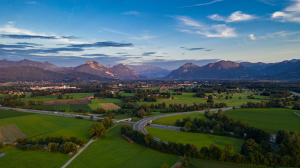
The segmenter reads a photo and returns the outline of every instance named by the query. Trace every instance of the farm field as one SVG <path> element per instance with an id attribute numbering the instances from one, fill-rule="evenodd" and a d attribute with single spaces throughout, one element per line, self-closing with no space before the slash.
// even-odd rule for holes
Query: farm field
<path id="1" fill-rule="evenodd" d="M 0 126 L 0 142 L 12 143 L 16 141 L 19 138 L 24 138 L 28 137 L 14 124 L 12 124 L 10 125 Z"/>
<path id="2" fill-rule="evenodd" d="M 164 129 L 152 128 L 147 127 L 147 131 L 152 135 L 164 141 L 167 141 L 186 144 L 188 143 L 190 144 L 194 144 L 197 148 L 199 150 L 203 147 L 205 146 L 209 148 L 212 143 L 213 143 L 217 144 L 220 148 L 224 149 L 226 144 L 229 143 L 233 145 L 234 149 L 234 153 L 239 153 L 244 142 L 244 140 L 240 139 L 222 136 L 213 135 L 201 133 L 194 133 L 184 132 L 169 130 Z"/>
<path id="3" fill-rule="evenodd" d="M 175 126 L 175 121 L 176 123 L 177 119 L 180 119 L 182 122 L 183 118 L 191 117 L 192 122 L 194 118 L 201 119 L 201 118 L 205 120 L 205 121 L 209 121 L 208 120 L 204 115 L 203 113 L 191 113 L 189 114 L 178 115 L 166 117 L 157 119 L 152 121 L 152 124 L 167 125 L 171 126 Z"/>
<path id="4" fill-rule="evenodd" d="M 116 127 L 107 132 L 107 134 L 97 141 L 94 142 L 79 155 L 68 167 L 69 168 L 95 167 L 112 168 L 139 168 L 141 167 L 146 168 L 161 167 L 166 162 L 170 167 L 180 160 L 174 155 L 165 154 L 137 144 L 135 143 L 132 144 L 123 139 L 120 133 L 120 129 L 122 125 L 117 125 Z"/>
<path id="5" fill-rule="evenodd" d="M 30 101 L 53 101 L 58 100 L 57 97 L 57 95 L 40 96 L 34 97 L 29 96 L 31 95 L 26 95 L 26 98 L 22 98 L 21 100 L 25 102 Z M 66 96 L 73 97 L 72 101 L 73 100 L 80 100 L 87 96 L 92 96 L 95 94 L 93 93 L 69 93 L 61 95 L 63 96 L 62 97 L 64 98 L 60 100 L 66 100 Z"/>
<path id="6" fill-rule="evenodd" d="M 269 132 L 274 134 L 278 132 L 280 130 L 288 130 L 292 131 L 297 130 L 299 133 L 300 129 L 300 117 L 293 113 L 298 110 L 296 110 L 280 108 L 260 109 L 252 108 L 249 109 L 238 109 L 225 111 L 224 113 L 235 119 L 235 121 L 247 121 L 251 126 L 263 129 Z"/>
<path id="7" fill-rule="evenodd" d="M 105 109 L 110 110 L 120 109 L 122 108 L 118 106 L 113 103 L 99 103 L 99 105 Z"/>
<path id="8" fill-rule="evenodd" d="M 240 106 L 244 104 L 247 104 L 247 102 L 260 102 L 264 100 L 269 100 L 269 98 L 268 96 L 264 96 L 254 95 L 256 93 L 236 93 L 238 94 L 233 94 L 232 99 L 230 99 L 226 100 L 225 98 L 227 95 L 226 95 L 224 94 L 222 95 L 223 97 L 219 99 L 218 98 L 214 98 L 214 103 L 225 103 L 230 107 L 236 106 Z M 157 102 L 138 102 L 134 103 L 137 104 L 141 105 L 144 103 L 148 105 L 151 105 L 152 103 L 156 104 L 165 102 L 167 105 L 168 106 L 170 104 L 176 104 L 174 103 L 185 105 L 183 104 L 192 105 L 194 102 L 199 103 L 206 103 L 208 99 L 204 98 L 194 97 L 192 96 L 196 93 L 184 93 L 181 95 L 172 95 L 170 96 L 175 98 L 170 100 L 168 99 L 158 99 Z M 252 94 L 256 99 L 248 99 L 247 96 Z M 206 95 L 212 95 L 212 93 L 206 93 Z M 232 96 L 230 95 L 232 94 L 229 95 L 227 96 Z M 241 99 L 238 98 L 241 97 Z"/>
<path id="9" fill-rule="evenodd" d="M 98 108 L 104 108 L 98 104 L 101 103 L 113 103 L 119 106 L 122 106 L 122 101 L 118 99 L 113 99 L 107 98 L 105 99 L 91 100 L 92 102 L 92 104 L 68 104 L 50 105 L 32 105 L 31 107 L 35 109 L 36 108 L 41 108 L 45 110 L 49 110 L 49 111 L 53 110 L 53 106 L 57 107 L 56 108 L 56 110 L 64 110 L 64 109 L 68 111 L 78 111 L 78 109 L 82 109 L 83 112 L 87 111 L 90 112 L 95 110 Z M 21 108 L 23 108 L 22 106 Z"/>
<path id="10" fill-rule="evenodd" d="M 59 136 L 76 137 L 81 139 L 83 138 L 88 141 L 90 138 L 87 133 L 90 127 L 93 123 L 92 121 L 75 119 L 76 118 L 63 117 L 48 115 L 32 113 L 19 112 L 15 111 L 7 110 L 0 110 L 0 126 L 14 124 L 16 124 L 21 130 L 29 138 L 35 138 L 38 136 L 42 136 L 44 137 L 52 135 L 55 136 Z"/>
<path id="11" fill-rule="evenodd" d="M 5 152 L 5 156 L 1 157 L 0 159 L 1 165 L 0 167 L 5 166 L 3 167 L 12 168 L 29 168 L 27 167 L 36 168 L 42 168 L 40 167 L 47 168 L 55 168 L 63 166 L 71 157 L 67 156 L 65 154 L 58 152 L 36 151 L 31 151 L 29 150 L 25 151 L 19 150 L 15 147 L 6 146 L 8 147 L 1 148 L 1 151 Z"/>

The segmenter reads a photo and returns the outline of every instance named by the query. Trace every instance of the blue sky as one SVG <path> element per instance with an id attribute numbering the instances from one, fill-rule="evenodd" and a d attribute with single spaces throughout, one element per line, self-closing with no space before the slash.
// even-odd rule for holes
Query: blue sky
<path id="1" fill-rule="evenodd" d="M 208 62 L 213 62 L 217 60 L 247 61 L 254 62 L 276 62 L 300 58 L 300 0 L 195 0 L 185 1 L 181 0 L 165 1 L 130 0 L 122 1 L 113 0 L 109 1 L 79 1 L 73 0 L 53 1 L 1 0 L 0 5 L 0 59 L 16 60 L 27 59 L 38 61 L 47 61 L 62 66 L 75 66 L 90 60 L 94 60 L 104 65 L 121 63 L 128 64 L 148 64 L 165 66 L 169 69 L 173 69 L 187 62 L 194 62 L 200 64 L 201 60 Z"/>

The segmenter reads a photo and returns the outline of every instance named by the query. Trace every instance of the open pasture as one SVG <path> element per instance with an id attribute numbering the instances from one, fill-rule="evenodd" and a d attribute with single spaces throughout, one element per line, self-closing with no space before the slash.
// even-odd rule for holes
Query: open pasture
<path id="1" fill-rule="evenodd" d="M 67 168 L 78 168 L 87 167 L 91 168 L 95 167 L 112 168 L 157 168 L 161 167 L 166 162 L 170 167 L 174 165 L 180 159 L 173 155 L 165 154 L 140 145 L 136 143 L 131 144 L 120 136 L 120 129 L 122 125 L 117 125 L 116 127 L 107 132 L 107 134 L 97 141 L 94 142 L 79 155 Z"/>
<path id="2" fill-rule="evenodd" d="M 280 108 L 260 109 L 252 108 L 248 108 L 250 109 L 237 109 L 225 111 L 224 113 L 235 119 L 235 121 L 247 121 L 251 126 L 263 129 L 269 132 L 274 134 L 278 132 L 280 130 L 288 130 L 292 131 L 296 130 L 300 133 L 300 117 L 293 113 L 298 110 L 296 110 Z"/>
<path id="3" fill-rule="evenodd" d="M 229 143 L 233 145 L 234 149 L 234 153 L 239 153 L 244 142 L 244 140 L 240 139 L 223 136 L 219 136 L 215 135 L 200 133 L 193 133 L 176 131 L 163 129 L 155 128 L 151 128 L 147 127 L 147 131 L 152 135 L 164 141 L 167 141 L 186 144 L 188 143 L 190 144 L 194 144 L 197 148 L 199 150 L 203 147 L 207 147 L 209 148 L 212 143 L 213 143 L 217 144 L 220 148 L 224 149 L 226 144 Z"/>
<path id="4" fill-rule="evenodd" d="M 260 102 L 265 100 L 269 100 L 269 97 L 267 96 L 254 95 L 255 93 L 238 93 L 231 95 L 223 94 L 221 95 L 220 93 L 221 98 L 215 98 L 213 99 L 214 103 L 225 103 L 230 107 L 236 106 L 240 106 L 244 104 L 247 104 L 247 102 Z M 192 96 L 196 93 L 182 93 L 182 95 L 172 95 L 171 93 L 171 97 L 174 97 L 174 99 L 168 99 L 164 98 L 160 99 L 157 99 L 157 102 L 137 102 L 134 104 L 138 104 L 141 105 L 145 103 L 145 104 L 150 105 L 153 103 L 155 104 L 164 102 L 168 105 L 167 106 L 170 104 L 176 104 L 174 103 L 185 105 L 183 104 L 191 105 L 195 103 L 205 103 L 207 102 L 207 98 L 194 97 Z M 256 99 L 248 99 L 247 96 L 252 94 Z M 228 98 L 229 99 L 225 99 L 227 95 L 228 97 L 232 96 L 232 99 Z M 206 93 L 207 97 L 209 95 L 212 95 L 212 93 Z M 241 97 L 241 99 L 238 98 Z"/>
<path id="5" fill-rule="evenodd" d="M 28 137 L 14 124 L 10 124 L 12 125 L 8 125 L 0 126 L 0 142 L 12 143 L 16 141 L 19 138 L 24 138 Z"/>
<path id="6" fill-rule="evenodd" d="M 175 126 L 175 123 L 177 120 L 178 119 L 182 121 L 184 117 L 185 118 L 190 117 L 192 122 L 194 118 L 201 119 L 201 118 L 205 120 L 205 121 L 209 121 L 208 120 L 204 115 L 203 113 L 189 113 L 191 114 L 186 114 L 171 116 L 157 119 L 152 121 L 153 124 L 167 125 L 171 126 Z M 164 114 L 163 112 L 162 114 Z"/>
<path id="7" fill-rule="evenodd" d="M 27 97 L 20 99 L 25 102 L 30 101 L 53 101 L 57 100 L 57 96 L 59 95 L 52 95 L 42 96 L 30 97 L 32 96 L 28 94 L 28 95 L 25 96 Z M 66 100 L 66 97 L 69 96 L 70 98 L 73 97 L 72 101 L 73 100 L 81 100 L 85 97 L 89 96 L 93 96 L 95 94 L 93 93 L 68 93 L 66 94 L 62 94 L 63 100 Z"/>
<path id="8" fill-rule="evenodd" d="M 1 157 L 0 160 L 0 167 L 7 168 L 29 168 L 27 167 L 34 168 L 57 168 L 63 166 L 71 157 L 65 156 L 67 155 L 59 152 L 38 151 L 31 151 L 29 150 L 25 151 L 19 150 L 15 147 L 12 147 L 8 146 L 0 149 L 5 153 L 5 156 Z"/>
<path id="9" fill-rule="evenodd" d="M 44 105 L 53 105 L 68 104 L 92 104 L 92 101 L 88 99 L 83 99 L 85 100 L 60 100 L 50 101 L 46 101 L 45 100 Z"/>
<path id="10" fill-rule="evenodd" d="M 120 109 L 122 108 L 118 106 L 113 103 L 99 103 L 100 106 L 107 110 L 111 110 Z"/>
<path id="11" fill-rule="evenodd" d="M 8 125 L 13 124 L 17 125 L 24 134 L 29 138 L 36 138 L 40 136 L 46 137 L 51 135 L 60 137 L 58 136 L 76 137 L 81 139 L 83 138 L 89 140 L 90 138 L 87 133 L 90 127 L 93 123 L 93 121 L 74 119 L 76 118 L 62 117 L 49 115 L 32 113 L 19 112 L 8 110 L 0 110 L 0 126 Z"/>

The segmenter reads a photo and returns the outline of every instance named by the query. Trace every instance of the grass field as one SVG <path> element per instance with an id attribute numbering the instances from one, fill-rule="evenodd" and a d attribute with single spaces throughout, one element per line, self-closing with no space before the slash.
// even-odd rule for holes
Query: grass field
<path id="1" fill-rule="evenodd" d="M 260 102 L 264 100 L 269 100 L 269 98 L 268 96 L 264 96 L 254 95 L 256 93 L 236 93 L 238 94 L 233 94 L 232 99 L 225 100 L 227 99 L 224 98 L 228 95 L 223 94 L 222 96 L 224 97 L 220 98 L 221 99 L 215 98 L 213 99 L 215 103 L 228 103 L 226 104 L 230 107 L 236 106 L 240 106 L 243 104 L 247 104 L 247 102 Z M 168 106 L 170 104 L 176 104 L 174 103 L 185 105 L 183 104 L 192 105 L 194 102 L 199 103 L 206 103 L 208 99 L 204 98 L 194 97 L 192 96 L 196 93 L 184 93 L 181 95 L 172 95 L 170 96 L 175 98 L 170 100 L 168 99 L 158 99 L 154 104 L 165 102 L 167 105 Z M 144 103 L 148 105 L 150 105 L 154 102 L 137 102 L 134 104 L 138 104 L 142 105 Z M 256 99 L 248 99 L 247 96 L 253 94 Z M 212 93 L 206 93 L 206 95 L 212 95 Z M 230 95 L 227 96 L 231 96 L 231 93 Z M 241 99 L 238 98 L 241 97 Z"/>
<path id="2" fill-rule="evenodd" d="M 149 128 L 148 126 L 147 130 L 150 134 L 164 141 L 169 141 L 179 143 L 183 143 L 184 145 L 188 143 L 193 144 L 197 147 L 198 150 L 205 146 L 209 148 L 212 143 L 213 143 L 217 144 L 220 148 L 224 149 L 226 144 L 229 143 L 233 145 L 235 153 L 239 153 L 244 142 L 244 140 L 223 136 L 210 135 L 210 134 L 195 133 L 183 132 L 170 130 L 154 128 Z"/>
<path id="3" fill-rule="evenodd" d="M 0 110 L 0 126 L 6 125 L 15 124 L 20 128 L 22 132 L 30 138 L 31 137 L 43 136 L 44 137 L 52 135 L 55 136 L 62 136 L 82 138 L 89 140 L 90 138 L 87 133 L 90 127 L 93 123 L 92 121 L 75 119 L 75 118 L 62 117 L 42 114 L 30 113 L 21 112 L 6 110 Z"/>
<path id="4" fill-rule="evenodd" d="M 29 96 L 31 95 L 26 95 L 26 98 L 22 98 L 21 100 L 25 102 L 30 101 L 53 101 L 58 100 L 57 97 L 57 95 L 40 96 L 34 97 Z M 61 100 L 66 100 L 66 96 L 73 97 L 73 100 L 80 100 L 87 96 L 92 96 L 95 94 L 93 93 L 67 93 L 69 94 L 64 94 L 62 95 L 63 99 Z"/>
<path id="5" fill-rule="evenodd" d="M 205 114 L 201 113 L 191 113 L 189 114 L 178 115 L 166 117 L 157 119 L 152 121 L 152 124 L 156 124 L 165 125 L 175 126 L 175 121 L 176 123 L 177 119 L 180 119 L 182 122 L 183 118 L 191 117 L 192 122 L 194 118 L 201 119 L 201 118 L 207 121 L 209 120 L 203 115 Z"/>
<path id="6" fill-rule="evenodd" d="M 103 137 L 99 141 L 94 142 L 73 161 L 67 168 L 77 168 L 87 167 L 92 168 L 92 167 L 115 168 L 160 168 L 166 162 L 170 167 L 176 163 L 180 159 L 176 157 L 178 156 L 161 153 L 159 152 L 134 143 L 132 144 L 123 139 L 120 133 L 120 129 L 121 125 L 117 125 L 116 127 L 112 129 Z"/>
<path id="7" fill-rule="evenodd" d="M 300 117 L 298 116 L 294 113 L 296 110 L 280 108 L 262 109 L 250 108 L 252 109 L 238 109 L 225 111 L 225 114 L 227 114 L 231 117 L 235 119 L 235 121 L 247 121 L 251 126 L 263 129 L 270 132 L 271 133 L 276 133 L 280 130 L 288 130 L 292 131 L 297 130 L 299 133 L 300 129 Z"/>
<path id="8" fill-rule="evenodd" d="M 34 108 L 41 108 L 45 110 L 49 110 L 49 111 L 53 110 L 53 106 L 57 107 L 56 108 L 56 110 L 64 110 L 64 109 L 68 111 L 74 111 L 80 109 L 82 109 L 84 113 L 86 111 L 90 112 L 95 110 L 98 108 L 104 108 L 98 104 L 101 103 L 113 103 L 119 106 L 122 106 L 122 101 L 118 99 L 113 99 L 107 98 L 105 99 L 91 100 L 92 102 L 92 104 L 70 104 L 52 105 L 33 105 L 29 107 L 36 109 Z"/>
<path id="9" fill-rule="evenodd" d="M 29 151 L 31 150 L 25 151 L 19 150 L 15 147 L 11 147 L 7 146 L 8 147 L 1 148 L 0 150 L 4 152 L 5 152 L 5 156 L 1 157 L 0 160 L 0 167 L 13 168 L 29 168 L 27 167 L 34 168 L 57 168 L 63 166 L 71 157 L 65 156 L 67 155 L 59 152 L 58 152 L 36 151 Z"/>

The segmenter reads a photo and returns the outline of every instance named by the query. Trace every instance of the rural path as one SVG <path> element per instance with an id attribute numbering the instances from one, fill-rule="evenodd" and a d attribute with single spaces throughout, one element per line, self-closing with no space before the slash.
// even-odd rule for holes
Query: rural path
<path id="1" fill-rule="evenodd" d="M 92 142 L 97 141 L 92 139 L 94 138 L 92 138 L 80 151 L 69 160 L 66 164 L 61 167 L 62 168 L 66 168 L 75 158 L 89 146 Z M 115 124 L 115 125 L 107 130 L 108 131 L 112 129 L 113 128 L 119 124 Z"/>

